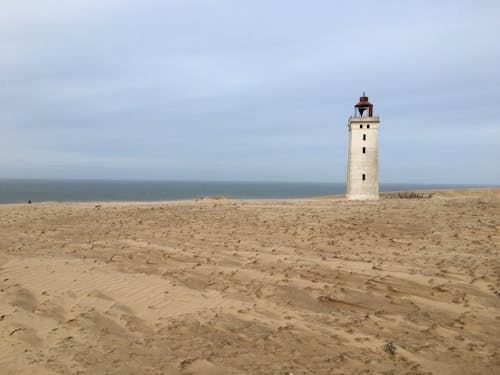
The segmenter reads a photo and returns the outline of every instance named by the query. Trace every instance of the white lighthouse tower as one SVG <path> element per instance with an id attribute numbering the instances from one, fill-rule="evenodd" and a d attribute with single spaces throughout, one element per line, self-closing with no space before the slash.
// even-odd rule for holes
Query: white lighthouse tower
<path id="1" fill-rule="evenodd" d="M 373 105 L 368 101 L 368 97 L 363 93 L 358 104 L 355 104 L 354 115 L 350 117 L 348 122 L 349 134 L 348 164 L 347 171 L 347 190 L 346 195 L 347 199 L 356 200 L 373 200 L 379 198 L 378 167 L 378 139 L 379 117 L 373 116 Z"/>

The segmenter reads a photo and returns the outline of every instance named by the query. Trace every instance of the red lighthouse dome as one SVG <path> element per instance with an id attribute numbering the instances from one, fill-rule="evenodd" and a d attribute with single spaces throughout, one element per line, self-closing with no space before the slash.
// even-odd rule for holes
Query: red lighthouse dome
<path id="1" fill-rule="evenodd" d="M 366 97 L 364 92 L 363 91 L 363 96 L 360 97 L 358 104 L 355 105 L 355 108 L 359 111 L 360 117 L 363 117 L 363 114 L 366 109 L 368 109 L 368 117 L 373 117 L 373 105 L 368 101 L 368 97 L 367 96 Z"/>

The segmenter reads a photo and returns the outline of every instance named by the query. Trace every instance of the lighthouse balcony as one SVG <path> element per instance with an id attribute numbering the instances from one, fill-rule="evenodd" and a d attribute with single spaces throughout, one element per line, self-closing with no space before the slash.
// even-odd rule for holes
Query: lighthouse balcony
<path id="1" fill-rule="evenodd" d="M 380 120 L 379 116 L 368 117 L 354 116 L 350 116 L 349 118 L 349 122 L 380 122 Z"/>

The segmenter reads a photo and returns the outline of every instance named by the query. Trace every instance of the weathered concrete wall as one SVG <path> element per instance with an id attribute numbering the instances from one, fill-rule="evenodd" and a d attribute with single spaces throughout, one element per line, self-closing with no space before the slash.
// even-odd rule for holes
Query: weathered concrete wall
<path id="1" fill-rule="evenodd" d="M 347 199 L 379 199 L 378 168 L 378 139 L 379 117 L 351 117 L 348 124 L 349 132 L 348 166 L 347 173 Z M 363 148 L 365 148 L 365 152 L 363 154 Z M 363 181 L 363 174 L 365 178 Z"/>

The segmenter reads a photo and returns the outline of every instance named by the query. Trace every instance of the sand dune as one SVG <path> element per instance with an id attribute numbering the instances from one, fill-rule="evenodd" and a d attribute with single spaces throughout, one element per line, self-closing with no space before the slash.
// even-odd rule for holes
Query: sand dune
<path id="1" fill-rule="evenodd" d="M 359 374 L 363 373 L 410 374 L 491 374 L 500 372 L 500 324 L 499 245 L 500 189 L 434 191 L 431 199 L 399 199 L 396 193 L 386 194 L 377 202 L 351 202 L 334 196 L 303 200 L 259 200 L 203 199 L 195 201 L 140 203 L 53 203 L 0 205 L 0 374 Z"/>

